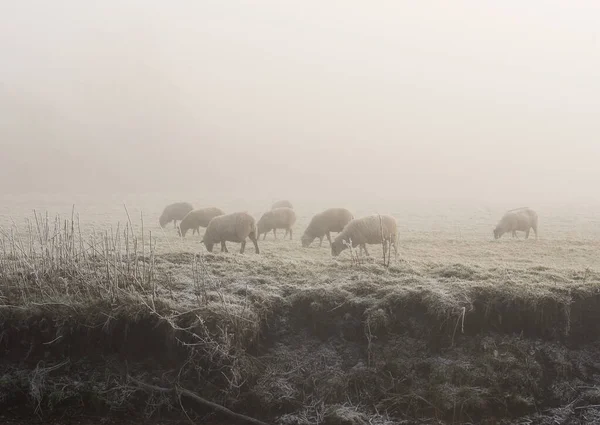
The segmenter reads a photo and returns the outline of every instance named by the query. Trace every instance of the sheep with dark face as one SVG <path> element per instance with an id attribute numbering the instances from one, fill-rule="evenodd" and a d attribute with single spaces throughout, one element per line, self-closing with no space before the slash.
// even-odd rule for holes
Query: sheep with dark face
<path id="1" fill-rule="evenodd" d="M 281 208 L 277 208 L 266 212 L 262 215 L 257 224 L 258 236 L 259 238 L 261 234 L 264 234 L 263 240 L 265 239 L 268 232 L 272 230 L 276 240 L 276 229 L 285 229 L 284 239 L 289 233 L 291 241 L 292 237 L 292 227 L 296 221 L 296 215 L 293 209 L 286 207 Z"/>
<path id="2" fill-rule="evenodd" d="M 249 238 L 253 243 L 255 247 L 255 251 L 258 255 L 260 252 L 257 241 L 257 230 L 255 220 L 252 216 L 245 212 L 238 212 L 229 214 L 217 216 L 210 221 L 203 237 L 202 242 L 208 251 L 212 252 L 215 243 L 221 243 L 221 252 L 228 252 L 225 242 L 232 242 L 241 243 L 241 248 L 240 253 L 243 254 L 246 246 L 246 238 Z"/>
<path id="3" fill-rule="evenodd" d="M 281 200 L 276 202 L 272 205 L 271 209 L 282 208 L 289 208 L 293 209 L 293 207 L 289 200 Z"/>
<path id="4" fill-rule="evenodd" d="M 395 253 L 397 254 L 397 224 L 395 218 L 390 215 L 382 215 L 376 214 L 370 216 L 354 219 L 348 223 L 331 244 L 331 251 L 333 256 L 337 256 L 351 243 L 352 247 L 360 246 L 360 249 L 364 251 L 366 255 L 369 255 L 366 244 L 383 244 L 385 255 L 387 243 L 393 244 Z"/>
<path id="5" fill-rule="evenodd" d="M 346 225 L 352 220 L 354 219 L 353 214 L 345 208 L 331 208 L 315 215 L 311 220 L 302 237 L 302 246 L 306 248 L 310 245 L 315 238 L 320 238 L 319 246 L 322 246 L 324 236 L 326 236 L 331 246 L 331 237 L 330 232 L 341 232 Z"/>
<path id="6" fill-rule="evenodd" d="M 178 202 L 166 206 L 161 215 L 159 219 L 159 224 L 163 229 L 169 222 L 173 221 L 176 228 L 177 226 L 177 221 L 183 219 L 189 212 L 193 210 L 193 206 L 189 203 L 185 202 Z"/>
<path id="7" fill-rule="evenodd" d="M 214 207 L 210 207 L 206 208 L 198 209 L 189 212 L 182 220 L 179 226 L 179 235 L 184 238 L 188 230 L 192 229 L 193 231 L 192 235 L 199 232 L 200 227 L 206 228 L 211 220 L 215 217 L 226 214 L 221 209 Z"/>
<path id="8" fill-rule="evenodd" d="M 536 241 L 538 237 L 538 216 L 536 212 L 527 207 L 507 211 L 501 219 L 494 230 L 494 238 L 499 239 L 505 233 L 510 232 L 513 238 L 517 236 L 515 232 L 520 231 L 526 232 L 525 233 L 526 240 L 529 236 L 530 230 L 533 229 L 535 233 Z"/>

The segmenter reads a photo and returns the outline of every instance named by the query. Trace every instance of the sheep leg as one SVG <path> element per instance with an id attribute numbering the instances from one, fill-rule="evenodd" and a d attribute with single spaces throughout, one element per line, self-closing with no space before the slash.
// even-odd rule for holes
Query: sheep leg
<path id="1" fill-rule="evenodd" d="M 318 238 L 320 239 L 319 247 L 322 247 L 323 237 Z"/>
<path id="2" fill-rule="evenodd" d="M 241 245 L 240 254 L 244 254 L 246 243 L 246 239 L 244 239 L 241 243 Z"/>
<path id="3" fill-rule="evenodd" d="M 227 253 L 228 251 L 226 246 L 226 242 L 225 241 L 221 241 L 221 252 L 223 252 Z"/>
<path id="4" fill-rule="evenodd" d="M 535 233 L 535 239 L 538 240 L 538 237 L 537 226 L 534 226 L 532 227 Z"/>
<path id="5" fill-rule="evenodd" d="M 275 240 L 276 239 L 277 239 L 276 231 L 275 227 L 273 230 Z"/>
<path id="6" fill-rule="evenodd" d="M 249 237 L 250 239 L 253 243 L 255 247 L 255 250 L 256 254 L 259 254 L 260 252 L 257 241 L 257 239 L 254 234 L 250 234 Z"/>
<path id="7" fill-rule="evenodd" d="M 332 242 L 330 232 L 326 232 L 326 236 L 329 242 L 331 248 Z M 321 242 L 322 240 L 324 238 L 321 238 Z"/>
<path id="8" fill-rule="evenodd" d="M 528 239 L 529 238 L 530 230 L 531 229 L 527 229 L 527 231 L 525 233 L 525 239 Z"/>
<path id="9" fill-rule="evenodd" d="M 362 249 L 363 249 L 366 255 L 366 256 L 370 257 L 370 255 L 367 249 L 366 244 L 362 244 L 360 245 Z"/>
<path id="10" fill-rule="evenodd" d="M 264 241 L 266 238 L 267 231 L 266 233 L 265 231 L 263 238 Z"/>
<path id="11" fill-rule="evenodd" d="M 293 239 L 292 234 L 292 229 L 290 228 L 291 229 L 286 229 L 286 236 L 289 232 L 290 238 L 291 241 Z"/>

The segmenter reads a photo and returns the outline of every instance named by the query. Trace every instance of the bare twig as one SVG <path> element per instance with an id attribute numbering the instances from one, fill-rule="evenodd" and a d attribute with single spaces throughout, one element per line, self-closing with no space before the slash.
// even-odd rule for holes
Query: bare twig
<path id="1" fill-rule="evenodd" d="M 575 410 L 587 409 L 594 408 L 600 408 L 600 404 L 596 404 L 594 405 L 590 405 L 575 407 Z"/>
<path id="2" fill-rule="evenodd" d="M 260 425 L 269 425 L 269 424 L 260 420 L 241 414 L 234 412 L 227 408 L 218 404 L 201 397 L 195 393 L 182 387 L 177 385 L 172 389 L 160 387 L 142 382 L 128 375 L 128 379 L 142 389 L 152 392 L 173 393 L 176 397 L 185 396 L 208 408 L 234 419 L 240 420 L 251 424 Z"/>

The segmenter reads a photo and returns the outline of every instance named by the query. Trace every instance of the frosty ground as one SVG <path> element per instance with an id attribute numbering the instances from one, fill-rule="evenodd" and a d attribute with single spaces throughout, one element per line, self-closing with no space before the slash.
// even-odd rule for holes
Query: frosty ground
<path id="1" fill-rule="evenodd" d="M 568 215 L 569 209 L 540 212 L 540 240 L 492 240 L 491 233 L 497 214 L 487 209 L 394 210 L 401 230 L 399 258 L 384 268 L 379 247 L 371 249 L 372 257 L 352 262 L 348 252 L 332 260 L 327 246 L 301 249 L 299 237 L 311 214 L 300 212 L 294 241 L 273 240 L 272 234 L 260 242 L 262 254 L 208 254 L 200 247 L 198 235 L 181 240 L 173 228 L 159 229 L 150 213 L 142 223 L 133 207 L 125 221 L 123 206 L 88 220 L 82 211 L 78 221 L 63 204 L 58 225 L 53 214 L 18 212 L 3 215 L 3 239 L 0 270 L 1 359 L 0 402 L 4 407 L 15 406 L 45 418 L 96 413 L 112 417 L 132 413 L 156 418 L 179 415 L 218 421 L 225 417 L 178 393 L 162 393 L 140 386 L 139 382 L 170 389 L 185 389 L 238 413 L 274 424 L 329 423 L 554 423 L 588 423 L 597 417 L 599 354 L 600 292 L 598 220 L 593 212 Z"/>

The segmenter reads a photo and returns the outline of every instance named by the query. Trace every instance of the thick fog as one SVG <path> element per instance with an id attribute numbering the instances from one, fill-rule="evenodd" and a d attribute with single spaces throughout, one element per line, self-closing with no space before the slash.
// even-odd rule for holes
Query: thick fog
<path id="1" fill-rule="evenodd" d="M 27 0 L 3 3 L 0 21 L 0 191 L 6 193 L 33 192 L 89 193 L 136 192 L 219 193 L 238 197 L 308 199 L 387 198 L 470 198 L 519 202 L 542 200 L 598 200 L 600 145 L 600 4 L 595 1 L 379 1 L 153 1 L 143 0 L 65 1 Z"/>

